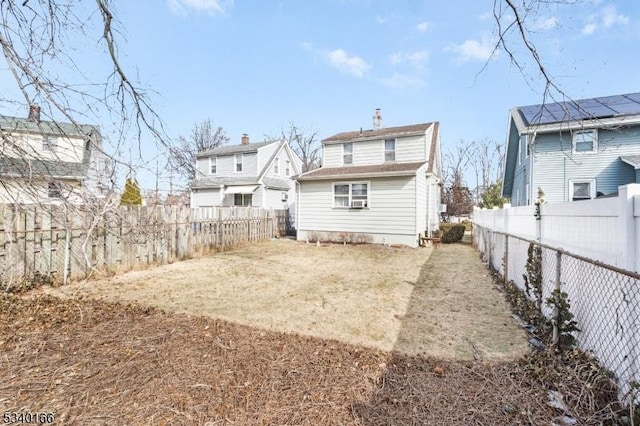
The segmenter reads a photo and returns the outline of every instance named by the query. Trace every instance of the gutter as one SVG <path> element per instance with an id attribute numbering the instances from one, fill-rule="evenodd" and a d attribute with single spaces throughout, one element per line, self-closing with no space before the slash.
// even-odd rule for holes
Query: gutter
<path id="1" fill-rule="evenodd" d="M 382 172 L 372 173 L 365 173 L 345 174 L 327 175 L 307 177 L 299 176 L 295 179 L 298 181 L 313 180 L 345 179 L 354 178 L 361 178 L 365 177 L 372 178 L 381 177 L 404 176 L 409 176 L 416 175 L 416 170 L 411 171 Z"/>

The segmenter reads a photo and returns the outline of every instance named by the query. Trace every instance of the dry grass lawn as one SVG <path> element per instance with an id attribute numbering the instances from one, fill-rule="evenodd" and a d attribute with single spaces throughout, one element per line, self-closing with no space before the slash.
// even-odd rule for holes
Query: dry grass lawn
<path id="1" fill-rule="evenodd" d="M 385 247 L 372 245 L 353 246 L 333 245 L 318 246 L 287 240 L 274 240 L 241 247 L 230 251 L 141 271 L 134 271 L 111 278 L 77 283 L 47 291 L 59 296 L 89 298 L 110 301 L 136 302 L 168 311 L 221 319 L 272 331 L 290 332 L 390 351 L 394 350 L 413 355 L 419 354 L 450 359 L 511 359 L 527 351 L 523 333 L 515 324 L 501 295 L 493 287 L 489 275 L 475 256 L 462 256 L 460 250 L 472 250 L 470 246 L 452 245 L 435 250 Z"/>

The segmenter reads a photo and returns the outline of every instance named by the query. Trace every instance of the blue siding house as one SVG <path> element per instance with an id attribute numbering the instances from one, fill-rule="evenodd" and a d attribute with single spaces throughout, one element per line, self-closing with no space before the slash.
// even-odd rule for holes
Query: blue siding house
<path id="1" fill-rule="evenodd" d="M 640 93 L 629 94 L 514 108 L 510 111 L 502 195 L 509 198 L 513 206 L 532 205 L 535 201 L 540 187 L 544 192 L 546 201 L 551 203 L 581 200 L 616 194 L 618 186 L 633 183 L 640 183 Z"/>

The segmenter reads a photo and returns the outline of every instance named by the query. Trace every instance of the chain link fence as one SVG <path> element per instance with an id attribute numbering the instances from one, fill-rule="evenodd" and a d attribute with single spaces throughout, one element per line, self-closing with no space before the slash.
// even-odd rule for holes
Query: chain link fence
<path id="1" fill-rule="evenodd" d="M 539 250 L 541 281 L 542 315 L 553 321 L 556 313 L 552 305 L 545 303 L 555 289 L 565 292 L 579 330 L 573 333 L 579 347 L 595 356 L 602 365 L 614 374 L 620 390 L 620 398 L 626 402 L 640 403 L 639 387 L 640 381 L 640 275 L 553 247 L 517 236 L 496 231 L 474 224 L 473 232 L 474 242 L 487 266 L 498 272 L 506 282 L 510 281 L 531 298 L 532 294 L 525 279 L 527 263 L 534 251 Z"/>

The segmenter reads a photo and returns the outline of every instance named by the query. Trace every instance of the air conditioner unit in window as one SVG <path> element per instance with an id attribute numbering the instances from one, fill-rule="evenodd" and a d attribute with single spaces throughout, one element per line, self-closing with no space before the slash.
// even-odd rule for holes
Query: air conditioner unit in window
<path id="1" fill-rule="evenodd" d="M 354 208 L 364 208 L 366 205 L 366 201 L 364 200 L 353 200 L 352 203 L 351 207 Z"/>

